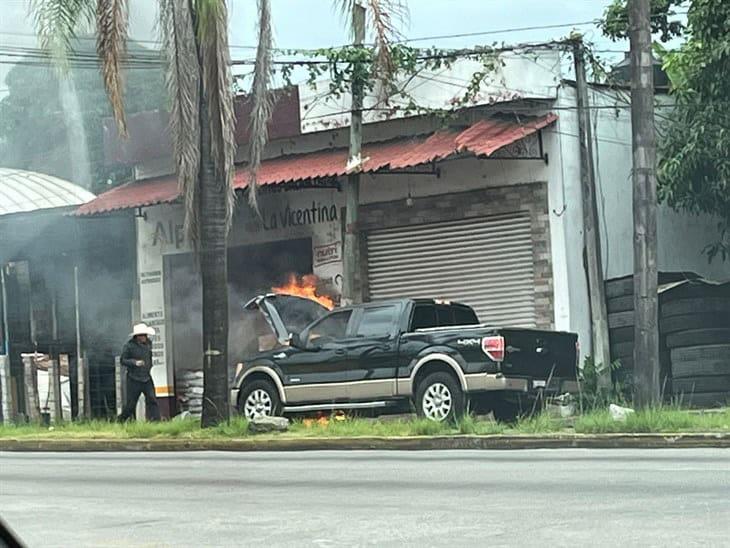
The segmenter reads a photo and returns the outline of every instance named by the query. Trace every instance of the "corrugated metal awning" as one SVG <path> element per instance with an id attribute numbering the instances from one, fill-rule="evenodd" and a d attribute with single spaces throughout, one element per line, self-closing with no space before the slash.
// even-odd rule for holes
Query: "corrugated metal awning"
<path id="1" fill-rule="evenodd" d="M 428 135 L 363 145 L 362 158 L 369 158 L 364 164 L 363 172 L 372 173 L 387 169 L 392 170 L 403 169 L 441 160 L 458 154 L 472 154 L 476 156 L 489 156 L 498 150 L 540 130 L 556 120 L 557 116 L 551 113 L 541 117 L 493 118 L 482 120 L 461 131 L 445 130 Z M 326 150 L 304 154 L 283 156 L 262 162 L 257 178 L 259 185 L 269 185 L 346 175 L 347 148 Z M 169 176 L 147 181 L 129 183 L 106 192 L 77 210 L 76 215 L 93 215 L 119 210 L 173 202 L 180 198 L 175 176 Z M 249 183 L 248 174 L 244 166 L 235 173 L 234 183 L 235 189 L 244 189 Z"/>

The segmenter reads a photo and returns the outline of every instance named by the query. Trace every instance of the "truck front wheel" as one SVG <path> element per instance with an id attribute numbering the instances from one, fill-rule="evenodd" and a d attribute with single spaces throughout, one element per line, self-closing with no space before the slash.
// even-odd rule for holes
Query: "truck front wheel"
<path id="1" fill-rule="evenodd" d="M 459 418 L 464 414 L 465 400 L 464 394 L 457 380 L 450 374 L 443 372 L 435 372 L 426 376 L 417 386 L 415 404 L 418 415 L 437 422 L 449 421 Z"/>
<path id="2" fill-rule="evenodd" d="M 274 384 L 264 379 L 259 379 L 251 382 L 243 387 L 239 398 L 239 411 L 248 421 L 268 416 L 277 416 L 281 415 L 282 407 L 279 395 Z"/>

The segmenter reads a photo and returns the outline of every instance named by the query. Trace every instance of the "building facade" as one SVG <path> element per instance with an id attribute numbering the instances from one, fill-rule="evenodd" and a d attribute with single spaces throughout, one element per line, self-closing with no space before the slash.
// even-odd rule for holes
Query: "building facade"
<path id="1" fill-rule="evenodd" d="M 584 259 L 580 155 L 575 87 L 562 76 L 559 55 L 549 52 L 538 61 L 516 55 L 506 58 L 500 77 L 486 82 L 480 100 L 457 113 L 446 122 L 429 116 L 390 119 L 366 118 L 360 197 L 361 294 L 366 301 L 401 296 L 445 298 L 471 304 L 486 323 L 576 331 L 585 354 L 590 354 L 590 313 Z M 284 284 L 293 275 L 315 274 L 321 293 L 338 296 L 342 285 L 342 250 L 348 128 L 347 105 L 315 101 L 316 90 L 299 89 L 297 95 L 299 128 L 288 127 L 272 140 L 258 179 L 263 184 L 259 216 L 240 199 L 229 244 L 229 267 L 232 364 L 237 358 L 236 340 L 246 325 L 239 321 L 242 303 L 252 296 Z M 79 209 L 79 216 L 135 214 L 140 318 L 158 329 L 153 373 L 160 397 L 174 399 L 176 375 L 200 367 L 203 352 L 200 331 L 200 286 L 192 252 L 183 232 L 183 213 L 168 158 L 146 158 L 137 164 L 138 172 L 154 176 L 110 191 Z M 590 90 L 604 274 L 608 280 L 632 273 L 631 158 L 630 113 L 622 91 L 594 85 Z M 716 228 L 712 218 L 679 214 L 662 205 L 659 214 L 659 270 L 690 271 L 716 280 L 730 277 L 727 263 L 709 263 L 701 252 Z M 420 95 L 434 106 L 446 106 L 452 97 L 427 81 L 415 84 Z M 243 195 L 248 178 L 243 165 L 234 180 Z M 472 69 L 460 65 L 442 77 L 457 77 Z"/>

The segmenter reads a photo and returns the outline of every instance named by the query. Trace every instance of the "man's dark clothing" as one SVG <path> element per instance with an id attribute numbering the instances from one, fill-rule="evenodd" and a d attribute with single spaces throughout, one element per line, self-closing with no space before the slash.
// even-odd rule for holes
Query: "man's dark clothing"
<path id="1" fill-rule="evenodd" d="M 149 340 L 145 343 L 140 342 L 137 338 L 132 338 L 127 342 L 123 348 L 121 356 L 121 363 L 127 370 L 129 378 L 136 381 L 145 382 L 151 379 L 150 371 L 152 366 L 152 346 Z M 140 367 L 136 365 L 137 360 L 142 360 L 145 364 Z"/>
<path id="2" fill-rule="evenodd" d="M 156 398 L 154 384 L 150 374 L 152 363 L 151 342 L 143 343 L 133 337 L 123 348 L 121 358 L 121 363 L 127 371 L 127 390 L 125 406 L 118 420 L 125 421 L 134 415 L 139 396 L 144 392 L 146 405 L 147 420 L 159 420 L 160 416 L 158 404 Z M 137 359 L 145 362 L 143 366 L 136 366 Z"/>

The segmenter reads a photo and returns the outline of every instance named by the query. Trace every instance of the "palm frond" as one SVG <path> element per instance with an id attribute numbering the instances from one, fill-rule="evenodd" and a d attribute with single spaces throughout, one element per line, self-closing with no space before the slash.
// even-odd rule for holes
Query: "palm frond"
<path id="1" fill-rule="evenodd" d="M 352 13 L 356 5 L 364 6 L 367 10 L 369 23 L 365 28 L 372 28 L 374 35 L 375 57 L 372 71 L 375 78 L 379 83 L 381 92 L 385 93 L 388 86 L 396 76 L 396 66 L 392 58 L 391 49 L 394 43 L 403 37 L 399 28 L 405 24 L 409 16 L 409 12 L 405 0 L 335 0 L 335 4 L 348 22 L 351 33 L 354 37 L 354 31 Z"/>
<path id="2" fill-rule="evenodd" d="M 228 13 L 225 0 L 195 0 L 197 29 L 203 91 L 208 107 L 208 120 L 202 122 L 210 124 L 212 154 L 216 169 L 217 179 L 226 195 L 226 230 L 230 229 L 235 201 L 235 195 L 233 187 L 233 173 L 236 148 L 235 137 L 235 116 L 233 106 L 233 88 L 228 41 L 228 31 L 227 27 Z"/>
<path id="3" fill-rule="evenodd" d="M 126 54 L 126 49 L 128 22 L 128 11 L 127 0 L 98 0 L 96 13 L 97 33 L 97 52 L 102 64 L 102 74 L 105 87 L 109 98 L 120 136 L 128 137 L 123 97 L 123 84 L 122 71 L 120 63 Z"/>
<path id="4" fill-rule="evenodd" d="M 183 196 L 185 214 L 184 229 L 189 240 L 195 246 L 199 240 L 200 229 L 199 216 L 199 198 L 198 179 L 200 163 L 200 89 L 201 73 L 195 41 L 195 30 L 189 0 L 160 0 L 160 15 L 158 27 L 161 37 L 163 54 L 166 58 L 166 82 L 171 102 L 170 117 L 170 128 L 172 136 L 174 160 L 178 177 L 178 185 Z"/>
<path id="5" fill-rule="evenodd" d="M 271 22 L 270 0 L 258 0 L 259 16 L 259 32 L 256 61 L 252 89 L 252 98 L 253 104 L 251 118 L 251 132 L 249 154 L 249 183 L 248 192 L 249 202 L 253 209 L 258 212 L 257 172 L 260 166 L 263 154 L 268 138 L 268 123 L 270 119 L 273 105 L 270 89 L 273 73 L 272 55 L 273 41 Z"/>
<path id="6" fill-rule="evenodd" d="M 408 9 L 402 0 L 366 0 L 371 17 L 372 25 L 375 36 L 375 46 L 376 54 L 373 71 L 376 79 L 383 84 L 391 83 L 396 71 L 396 67 L 391 55 L 391 47 L 393 43 L 402 37 L 398 27 L 408 18 Z"/>
<path id="7" fill-rule="evenodd" d="M 29 14 L 33 20 L 41 47 L 52 54 L 63 67 L 67 66 L 67 59 L 78 29 L 85 24 L 89 24 L 94 20 L 96 0 L 31 0 L 29 7 Z"/>

